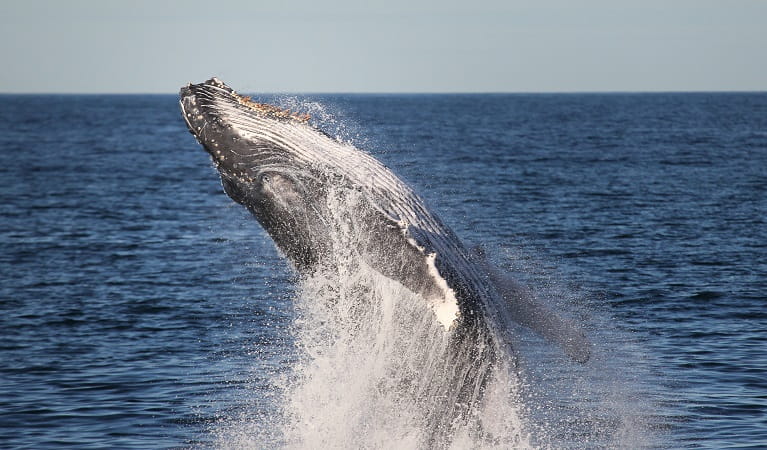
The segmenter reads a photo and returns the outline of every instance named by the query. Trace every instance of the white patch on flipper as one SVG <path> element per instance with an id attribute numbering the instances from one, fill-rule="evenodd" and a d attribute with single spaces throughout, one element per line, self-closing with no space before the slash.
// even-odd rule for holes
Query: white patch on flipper
<path id="1" fill-rule="evenodd" d="M 427 256 L 427 262 L 431 276 L 433 277 L 437 285 L 443 293 L 442 298 L 435 298 L 427 299 L 438 320 L 443 326 L 445 330 L 449 330 L 459 315 L 459 309 L 457 299 L 452 288 L 449 287 L 445 279 L 439 273 L 435 264 L 436 254 L 432 253 Z"/>
<path id="2" fill-rule="evenodd" d="M 397 222 L 404 236 L 409 244 L 420 251 L 425 256 L 429 272 L 436 285 L 442 293 L 442 297 L 432 297 L 426 298 L 439 323 L 443 326 L 445 330 L 450 330 L 455 321 L 458 317 L 460 312 L 457 299 L 453 289 L 448 285 L 446 280 L 441 276 L 435 264 L 436 258 L 436 253 L 427 253 L 424 247 L 419 244 L 410 232 L 410 226 L 407 220 L 402 219 Z"/>

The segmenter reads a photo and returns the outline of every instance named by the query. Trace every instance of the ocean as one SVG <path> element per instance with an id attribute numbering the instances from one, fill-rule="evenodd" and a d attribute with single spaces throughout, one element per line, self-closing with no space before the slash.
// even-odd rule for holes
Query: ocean
<path id="1" fill-rule="evenodd" d="M 529 286 L 554 309 L 580 323 L 595 346 L 591 360 L 583 365 L 568 360 L 559 349 L 523 328 L 514 330 L 520 383 L 515 403 L 499 405 L 497 411 L 521 417 L 521 446 L 537 448 L 767 448 L 767 93 L 650 93 L 646 94 L 559 94 L 266 96 L 262 98 L 312 115 L 316 126 L 371 153 L 408 182 L 467 245 L 481 245 L 498 266 Z M 174 95 L 1 95 L 0 104 L 0 310 L 0 448 L 261 448 L 302 447 L 391 448 L 400 426 L 350 428 L 348 420 L 327 421 L 316 442 L 290 440 L 288 430 L 303 432 L 316 424 L 293 422 L 283 413 L 296 381 L 295 367 L 308 367 L 301 340 L 307 337 L 295 305 L 303 295 L 294 273 L 256 221 L 224 194 L 210 159 L 187 131 Z M 334 417 L 335 405 L 357 394 L 351 391 L 330 400 L 300 405 L 311 416 Z M 328 379 L 326 392 L 344 392 Z"/>

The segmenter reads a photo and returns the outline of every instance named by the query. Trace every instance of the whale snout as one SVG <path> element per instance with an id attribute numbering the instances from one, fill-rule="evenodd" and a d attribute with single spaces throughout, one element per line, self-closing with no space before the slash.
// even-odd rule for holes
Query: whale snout
<path id="1" fill-rule="evenodd" d="M 191 133 L 199 138 L 199 134 L 205 125 L 205 118 L 198 104 L 198 102 L 190 84 L 190 85 L 181 88 L 180 93 L 180 104 L 183 116 Z"/>
<path id="2" fill-rule="evenodd" d="M 215 96 L 227 96 L 231 90 L 223 84 L 219 85 L 214 83 L 218 80 L 214 78 L 200 84 L 190 84 L 181 88 L 179 101 L 183 117 L 191 134 L 193 134 L 197 140 L 214 159 L 218 163 L 222 162 L 227 152 L 223 143 L 233 141 L 230 137 L 233 133 L 230 126 L 221 119 L 220 112 L 211 104 Z"/>
<path id="3" fill-rule="evenodd" d="M 273 165 L 279 161 L 285 164 L 291 164 L 296 155 L 292 150 L 301 145 L 297 140 L 308 135 L 312 140 L 315 130 L 307 123 L 311 117 L 305 114 L 299 114 L 270 104 L 255 102 L 248 96 L 241 95 L 215 77 L 198 84 L 188 84 L 180 89 L 179 101 L 184 119 L 190 131 L 211 156 L 220 172 L 246 180 L 252 179 L 262 163 Z"/>
<path id="4" fill-rule="evenodd" d="M 218 109 L 214 104 L 218 101 L 229 102 L 234 102 L 235 92 L 221 81 L 214 77 L 200 84 L 188 84 L 180 89 L 180 103 L 184 118 L 192 133 L 196 135 L 202 144 L 202 133 L 209 133 L 215 130 L 221 132 L 216 128 L 224 128 Z"/>
<path id="5" fill-rule="evenodd" d="M 179 102 L 183 117 L 191 133 L 211 157 L 222 178 L 228 178 L 243 183 L 253 183 L 262 158 L 269 157 L 272 148 L 263 143 L 261 138 L 254 135 L 252 125 L 249 131 L 241 129 L 244 123 L 248 126 L 247 120 L 255 121 L 267 119 L 259 119 L 259 111 L 252 110 L 245 97 L 240 96 L 217 78 L 212 78 L 202 83 L 186 85 L 180 89 Z"/>

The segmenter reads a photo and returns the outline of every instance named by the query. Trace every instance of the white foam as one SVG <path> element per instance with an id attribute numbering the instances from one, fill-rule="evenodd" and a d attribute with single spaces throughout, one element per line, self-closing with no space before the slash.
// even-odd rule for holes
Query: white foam
<path id="1" fill-rule="evenodd" d="M 328 207 L 337 226 L 330 237 L 335 250 L 326 268 L 301 283 L 300 293 L 295 300 L 297 315 L 293 334 L 301 356 L 288 377 L 281 379 L 282 412 L 268 423 L 255 424 L 251 419 L 227 427 L 227 431 L 220 434 L 219 446 L 237 448 L 258 443 L 261 447 L 354 449 L 363 448 L 389 449 L 437 447 L 442 448 L 526 448 L 528 440 L 523 423 L 523 410 L 516 399 L 517 383 L 514 372 L 509 365 L 503 363 L 493 367 L 489 381 L 487 401 L 478 402 L 464 418 L 455 417 L 460 389 L 466 381 L 470 391 L 479 389 L 482 381 L 455 375 L 467 374 L 488 361 L 478 361 L 471 355 L 456 357 L 451 342 L 452 330 L 447 330 L 457 315 L 457 301 L 446 283 L 441 287 L 451 296 L 449 301 L 431 304 L 396 281 L 386 278 L 365 263 L 355 242 L 358 238 L 350 213 L 359 210 L 358 204 L 365 197 L 347 191 L 347 195 L 328 195 Z M 434 275 L 438 276 L 432 254 L 429 259 Z"/>

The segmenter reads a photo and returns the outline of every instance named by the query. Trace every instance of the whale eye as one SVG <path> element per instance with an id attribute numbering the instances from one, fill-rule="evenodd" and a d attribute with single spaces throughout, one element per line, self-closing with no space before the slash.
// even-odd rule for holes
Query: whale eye
<path id="1" fill-rule="evenodd" d="M 265 174 L 261 174 L 259 178 L 262 183 L 269 183 L 270 181 L 270 175 L 267 173 L 263 173 Z"/>

